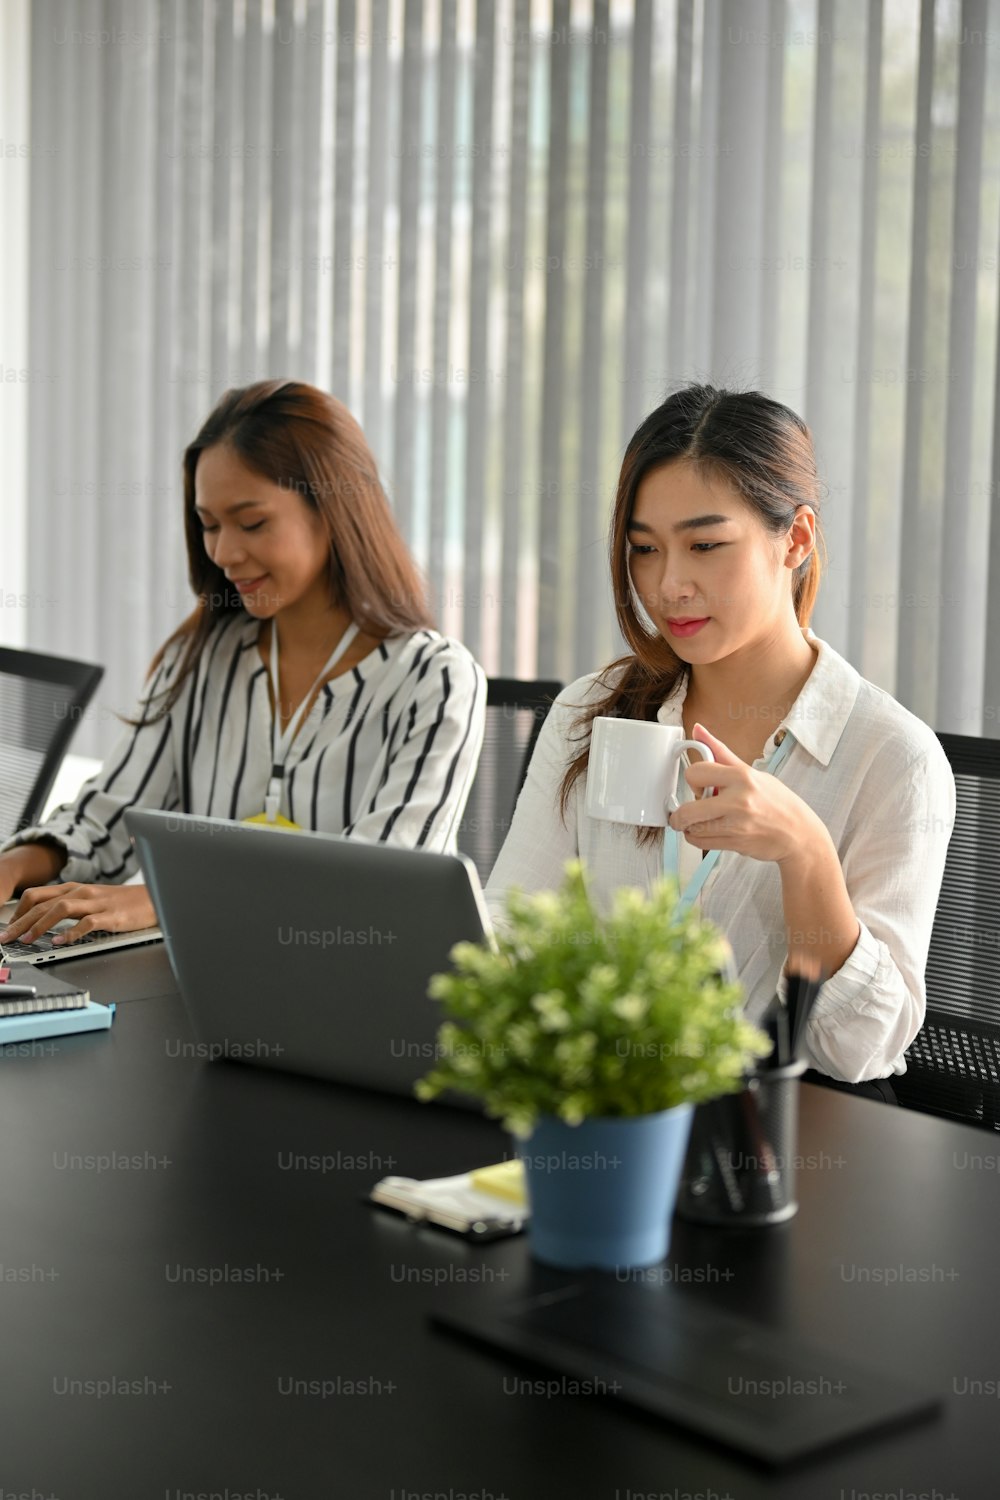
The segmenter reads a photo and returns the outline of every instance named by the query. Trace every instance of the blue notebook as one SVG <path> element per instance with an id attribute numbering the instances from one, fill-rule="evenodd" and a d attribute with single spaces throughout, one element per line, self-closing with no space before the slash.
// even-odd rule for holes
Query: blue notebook
<path id="1" fill-rule="evenodd" d="M 9 1044 L 93 1030 L 110 1028 L 115 1008 L 88 1001 L 85 1006 L 79 1009 L 40 1012 L 0 1018 L 0 1050 Z"/>

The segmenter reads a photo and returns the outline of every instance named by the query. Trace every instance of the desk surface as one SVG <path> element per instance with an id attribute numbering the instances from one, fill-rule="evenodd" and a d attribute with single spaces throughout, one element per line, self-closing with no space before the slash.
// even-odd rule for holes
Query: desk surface
<path id="1" fill-rule="evenodd" d="M 800 1214 L 772 1231 L 717 1232 L 676 1223 L 663 1277 L 700 1297 L 899 1373 L 921 1372 L 946 1400 L 941 1419 L 847 1448 L 780 1479 L 719 1448 L 592 1396 L 523 1394 L 529 1371 L 429 1327 L 426 1314 L 443 1289 L 479 1284 L 487 1296 L 547 1285 L 552 1273 L 532 1264 L 523 1238 L 479 1246 L 381 1214 L 358 1200 L 386 1172 L 432 1177 L 501 1158 L 508 1144 L 497 1126 L 475 1115 L 199 1058 L 180 999 L 168 995 L 121 1007 L 110 1033 L 64 1038 L 0 1060 L 0 1493 L 87 1500 L 210 1494 L 274 1499 L 491 1500 L 634 1500 L 691 1493 L 733 1500 L 852 1500 L 868 1491 L 985 1500 L 997 1494 L 995 1436 L 1000 1364 L 996 1334 L 996 1262 L 1000 1233 L 1000 1149 L 988 1134 L 807 1085 L 802 1089 Z"/>
<path id="2" fill-rule="evenodd" d="M 100 953 L 88 953 L 84 947 L 80 956 L 41 966 L 41 972 L 89 991 L 92 1000 L 104 1004 L 119 1004 L 130 1001 L 177 995 L 176 985 L 163 941 L 158 941 L 124 949 L 114 949 Z M 20 965 L 16 977 L 30 983 L 30 970 Z"/>

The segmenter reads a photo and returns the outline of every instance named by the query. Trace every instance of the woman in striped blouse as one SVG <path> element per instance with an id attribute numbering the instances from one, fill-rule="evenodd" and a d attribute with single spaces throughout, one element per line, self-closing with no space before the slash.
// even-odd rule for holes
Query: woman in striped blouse
<path id="1" fill-rule="evenodd" d="M 22 891 L 14 918 L 0 939 L 31 942 L 66 916 L 80 919 L 61 941 L 72 942 L 95 930 L 128 931 L 154 923 L 156 916 L 144 885 L 123 885 L 138 869 L 123 815 L 134 805 L 310 829 L 435 850 L 452 849 L 481 748 L 485 715 L 485 675 L 464 645 L 433 630 L 418 572 L 395 525 L 364 435 L 343 404 L 315 388 L 293 381 L 267 381 L 226 393 L 184 455 L 184 511 L 190 575 L 198 606 L 155 657 L 140 709 L 99 773 L 43 824 L 21 831 L 0 850 L 0 903 Z"/>

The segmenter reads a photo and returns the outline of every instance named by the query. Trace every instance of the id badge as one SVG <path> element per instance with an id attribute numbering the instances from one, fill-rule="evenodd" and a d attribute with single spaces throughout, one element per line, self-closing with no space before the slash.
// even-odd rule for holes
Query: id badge
<path id="1" fill-rule="evenodd" d="M 265 812 L 242 819 L 244 823 L 257 825 L 267 828 L 282 830 L 301 831 L 301 827 L 297 823 L 286 818 L 279 811 L 273 820 L 269 819 Z"/>

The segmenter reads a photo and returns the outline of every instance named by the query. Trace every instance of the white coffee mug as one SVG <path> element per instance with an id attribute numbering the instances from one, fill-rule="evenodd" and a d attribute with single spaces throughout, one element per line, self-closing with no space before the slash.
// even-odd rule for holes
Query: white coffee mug
<path id="1" fill-rule="evenodd" d="M 709 746 L 685 738 L 683 727 L 614 717 L 598 717 L 593 720 L 587 778 L 586 810 L 590 816 L 632 825 L 665 827 L 670 813 L 679 805 L 676 799 L 679 771 L 685 751 L 694 751 L 707 761 L 715 760 Z M 702 792 L 702 798 L 714 794 L 711 785 Z"/>

